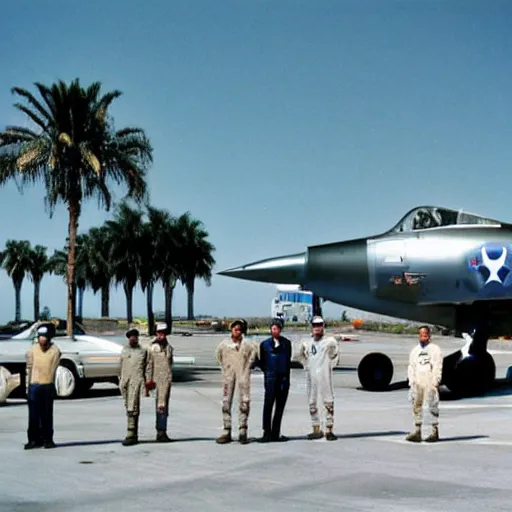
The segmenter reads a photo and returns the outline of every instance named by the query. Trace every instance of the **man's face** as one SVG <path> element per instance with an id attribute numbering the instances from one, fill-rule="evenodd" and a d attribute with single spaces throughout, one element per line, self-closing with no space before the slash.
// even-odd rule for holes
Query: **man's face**
<path id="1" fill-rule="evenodd" d="M 272 325 L 271 328 L 271 333 L 273 338 L 277 338 L 279 337 L 281 333 L 281 329 L 276 325 Z"/>
<path id="2" fill-rule="evenodd" d="M 39 343 L 41 347 L 46 347 L 49 343 L 49 339 L 46 337 L 42 335 L 39 335 L 38 338 L 38 343 Z"/>
<path id="3" fill-rule="evenodd" d="M 162 340 L 166 337 L 165 331 L 157 331 L 156 336 L 157 334 L 157 339 Z"/>
<path id="4" fill-rule="evenodd" d="M 430 334 L 428 330 L 424 328 L 421 328 L 419 332 L 419 339 L 420 343 L 425 344 L 429 342 L 430 340 Z"/>
<path id="5" fill-rule="evenodd" d="M 324 325 L 322 324 L 313 324 L 312 329 L 312 333 L 314 337 L 318 337 L 323 335 L 324 333 Z"/>
<path id="6" fill-rule="evenodd" d="M 130 336 L 128 340 L 129 340 L 129 345 L 132 347 L 134 347 L 138 345 L 138 337 L 134 335 Z"/>
<path id="7" fill-rule="evenodd" d="M 242 330 L 241 326 L 238 324 L 231 329 L 232 338 L 235 339 L 239 339 L 241 338 Z"/>

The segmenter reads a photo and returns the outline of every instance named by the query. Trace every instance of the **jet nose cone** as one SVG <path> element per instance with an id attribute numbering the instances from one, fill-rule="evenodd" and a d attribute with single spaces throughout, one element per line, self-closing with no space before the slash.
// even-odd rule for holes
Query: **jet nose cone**
<path id="1" fill-rule="evenodd" d="M 305 275 L 306 255 L 305 253 L 298 254 L 267 259 L 223 271 L 218 273 L 220 275 L 242 279 L 253 281 L 281 284 L 304 284 Z"/>

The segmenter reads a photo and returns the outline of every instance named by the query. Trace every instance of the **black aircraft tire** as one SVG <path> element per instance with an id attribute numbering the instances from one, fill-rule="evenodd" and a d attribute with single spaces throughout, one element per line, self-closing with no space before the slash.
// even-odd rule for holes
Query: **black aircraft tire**
<path id="1" fill-rule="evenodd" d="M 362 388 L 371 391 L 382 391 L 388 389 L 392 379 L 394 370 L 392 362 L 390 358 L 384 354 L 375 352 L 368 354 L 363 358 L 358 366 L 358 375 Z"/>
<path id="2" fill-rule="evenodd" d="M 496 375 L 496 366 L 493 357 L 487 352 L 478 356 L 470 356 L 460 360 L 450 369 L 446 373 L 446 378 L 444 383 L 448 389 L 457 395 L 462 396 L 473 396 L 481 394 L 488 390 L 494 383 Z"/>

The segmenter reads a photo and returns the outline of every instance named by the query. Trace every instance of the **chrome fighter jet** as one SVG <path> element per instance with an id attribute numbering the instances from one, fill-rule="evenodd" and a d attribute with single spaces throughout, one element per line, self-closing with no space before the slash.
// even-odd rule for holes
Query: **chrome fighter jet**
<path id="1" fill-rule="evenodd" d="M 487 350 L 488 337 L 512 334 L 512 225 L 477 215 L 440 207 L 424 206 L 409 211 L 395 227 L 385 233 L 364 238 L 308 247 L 303 253 L 268 259 L 223 271 L 220 275 L 261 282 L 300 285 L 322 299 L 366 311 L 445 327 L 464 334 L 467 342 L 463 348 L 445 357 L 442 383 L 455 393 L 465 395 L 481 393 L 494 382 L 496 373 L 494 360 Z M 363 358 L 358 367 L 358 375 L 362 388 L 375 391 L 387 389 L 393 377 L 393 364 L 387 354 L 370 353 Z"/>

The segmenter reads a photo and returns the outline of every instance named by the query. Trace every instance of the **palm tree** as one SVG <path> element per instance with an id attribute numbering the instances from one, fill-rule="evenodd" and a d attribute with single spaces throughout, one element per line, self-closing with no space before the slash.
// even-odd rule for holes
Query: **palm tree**
<path id="1" fill-rule="evenodd" d="M 109 310 L 110 288 L 113 276 L 110 258 L 110 250 L 109 229 L 105 226 L 91 228 L 88 233 L 88 243 L 85 249 L 87 254 L 88 270 L 88 281 L 94 293 L 97 293 L 101 289 L 101 317 L 109 317 Z"/>
<path id="2" fill-rule="evenodd" d="M 48 87 L 39 83 L 35 84 L 42 101 L 27 90 L 16 87 L 11 91 L 28 101 L 28 107 L 16 102 L 15 107 L 26 115 L 35 127 L 36 131 L 23 127 L 7 127 L 0 135 L 0 185 L 13 178 L 20 178 L 21 186 L 39 181 L 44 183 L 46 190 L 45 202 L 51 216 L 57 203 L 62 202 L 67 206 L 69 218 L 68 231 L 69 243 L 67 265 L 67 335 L 73 338 L 73 286 L 75 282 L 76 237 L 83 200 L 95 197 L 108 212 L 111 204 L 110 184 L 126 184 L 129 196 L 140 202 L 147 196 L 145 177 L 147 169 L 152 160 L 152 148 L 143 130 L 136 128 L 126 128 L 116 131 L 108 114 L 112 102 L 122 94 L 117 90 L 101 95 L 101 83 L 95 82 L 85 89 L 76 78 L 69 85 L 61 80 Z"/>
<path id="3" fill-rule="evenodd" d="M 159 229 L 158 219 L 152 219 L 150 214 L 150 220 L 142 225 L 141 240 L 138 249 L 140 260 L 140 269 L 139 278 L 142 290 L 146 293 L 147 314 L 148 328 L 148 333 L 153 336 L 155 329 L 155 325 L 153 307 L 153 294 L 155 282 L 159 277 L 158 258 L 157 254 Z"/>
<path id="4" fill-rule="evenodd" d="M 46 252 L 48 248 L 37 244 L 33 249 L 30 250 L 30 266 L 28 270 L 34 285 L 34 320 L 37 321 L 40 317 L 40 286 L 44 275 L 52 270 L 50 260 Z"/>
<path id="5" fill-rule="evenodd" d="M 12 279 L 15 292 L 15 322 L 21 322 L 21 291 L 24 278 L 27 272 L 29 272 L 31 267 L 31 245 L 29 241 L 25 241 L 7 240 L 5 249 L 1 256 L 3 269 L 4 268 Z"/>
<path id="6" fill-rule="evenodd" d="M 177 228 L 180 235 L 180 279 L 187 289 L 187 319 L 190 320 L 194 319 L 194 301 L 195 281 L 197 278 L 205 280 L 207 287 L 211 285 L 212 270 L 215 264 L 215 260 L 213 256 L 215 248 L 207 239 L 209 236 L 201 221 L 192 218 L 188 211 L 177 219 Z"/>
<path id="7" fill-rule="evenodd" d="M 152 269 L 151 279 L 153 279 L 151 286 L 154 286 L 154 282 L 160 278 L 164 289 L 165 305 L 165 315 L 164 317 L 170 331 L 172 328 L 172 306 L 173 294 L 179 274 L 179 233 L 177 229 L 176 219 L 164 210 L 148 207 L 148 228 L 151 238 L 150 246 L 152 252 L 151 259 Z M 151 335 L 153 332 L 154 318 L 152 310 L 152 298 L 149 294 L 150 286 L 148 287 L 148 325 Z M 145 280 L 140 280 L 144 287 Z M 151 309 L 151 317 L 149 314 Z"/>
<path id="8" fill-rule="evenodd" d="M 83 301 L 85 290 L 88 284 L 88 278 L 90 274 L 88 252 L 89 238 L 87 234 L 82 234 L 77 236 L 76 243 L 75 270 L 75 277 L 76 285 L 74 291 L 74 297 L 76 293 L 76 302 L 73 303 L 76 305 L 76 315 L 81 323 L 83 316 Z"/>
<path id="9" fill-rule="evenodd" d="M 73 319 L 77 316 L 81 318 L 83 314 L 83 297 L 88 281 L 87 279 L 89 270 L 88 265 L 87 255 L 84 249 L 87 245 L 86 240 L 86 235 L 82 234 L 77 236 L 77 241 L 75 261 L 75 281 L 72 285 L 72 307 Z M 67 281 L 68 256 L 66 250 L 55 250 L 49 264 L 55 274 L 61 276 Z"/>
<path id="10" fill-rule="evenodd" d="M 143 242 L 143 214 L 140 210 L 131 208 L 127 203 L 123 201 L 118 205 L 113 220 L 106 221 L 106 226 L 109 231 L 110 249 L 110 257 L 112 264 L 113 273 L 116 284 L 122 283 L 125 292 L 127 304 L 127 321 L 130 325 L 133 320 L 133 291 L 140 277 L 141 262 L 140 249 Z"/>

